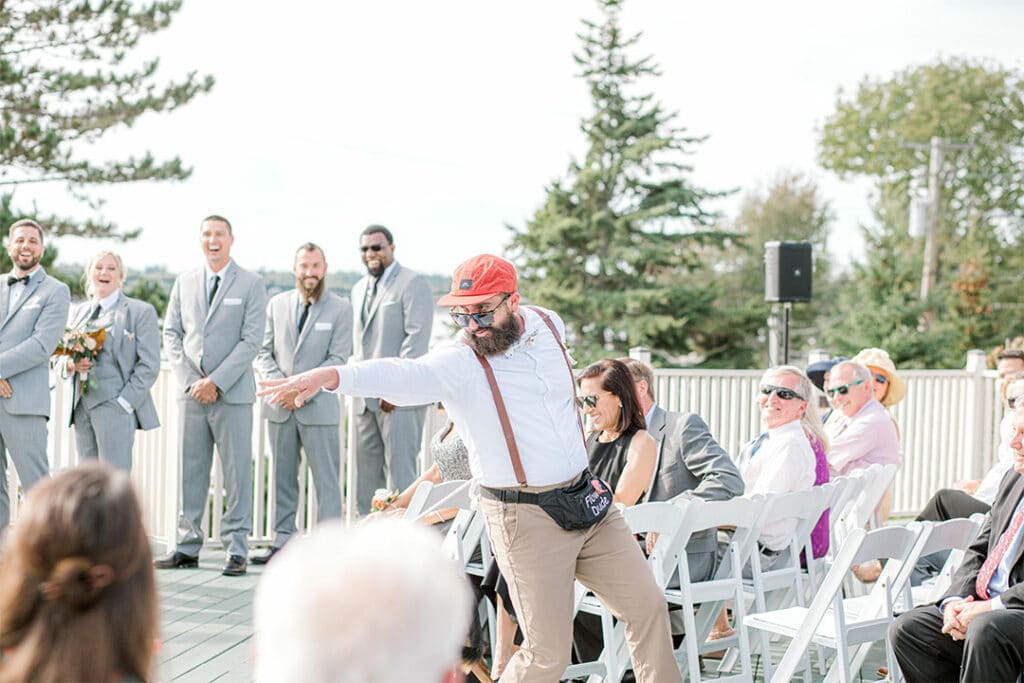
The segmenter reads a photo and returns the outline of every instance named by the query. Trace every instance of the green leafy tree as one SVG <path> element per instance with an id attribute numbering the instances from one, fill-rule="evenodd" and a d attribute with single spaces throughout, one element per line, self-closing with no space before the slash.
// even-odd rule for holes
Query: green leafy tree
<path id="1" fill-rule="evenodd" d="M 833 217 L 831 209 L 812 180 L 796 172 L 782 172 L 767 186 L 746 193 L 741 200 L 736 218 L 724 227 L 733 234 L 733 239 L 723 257 L 710 252 L 706 261 L 710 264 L 696 276 L 714 282 L 718 292 L 713 320 L 716 337 L 707 346 L 722 349 L 707 363 L 722 367 L 762 367 L 766 361 L 766 340 L 765 325 L 772 305 L 764 302 L 764 247 L 768 241 L 796 241 L 812 243 L 814 266 L 812 302 L 794 304 L 791 331 L 791 348 L 799 348 L 817 344 L 820 339 L 820 313 L 832 306 L 835 292 L 827 250 L 827 240 Z"/>
<path id="2" fill-rule="evenodd" d="M 846 295 L 852 308 L 840 307 L 830 326 L 833 340 L 841 346 L 886 345 L 897 361 L 911 365 L 961 366 L 967 349 L 992 347 L 1024 322 L 1021 246 L 1024 235 L 1024 176 L 1020 172 L 1024 118 L 1024 73 L 981 61 L 953 59 L 904 70 L 885 80 L 865 79 L 850 97 L 840 93 L 835 110 L 822 127 L 819 154 L 821 163 L 841 176 L 864 175 L 875 180 L 875 224 L 866 227 L 867 262 L 857 267 Z M 947 152 L 941 183 L 938 241 L 940 248 L 936 287 L 928 301 L 918 301 L 924 239 L 911 237 L 907 232 L 909 198 L 926 194 L 929 150 L 906 146 L 933 138 L 972 145 L 967 149 Z M 880 306 L 896 307 L 894 311 L 871 311 Z"/>
<path id="3" fill-rule="evenodd" d="M 0 192 L 7 188 L 6 210 L 14 215 L 31 213 L 57 235 L 131 238 L 139 231 L 123 232 L 103 218 L 80 220 L 33 211 L 10 209 L 10 193 L 20 184 L 63 181 L 71 194 L 95 212 L 102 203 L 89 195 L 91 186 L 152 180 L 183 180 L 191 173 L 178 157 L 158 161 L 148 152 L 122 159 L 96 161 L 88 155 L 88 148 L 110 132 L 132 125 L 140 117 L 151 112 L 170 112 L 211 89 L 214 79 L 190 73 L 179 81 L 163 82 L 157 76 L 158 59 L 137 62 L 129 58 L 143 37 L 166 28 L 181 5 L 181 0 L 142 3 L 129 0 L 103 0 L 99 2 L 70 2 L 66 0 L 0 0 Z M 5 235 L 10 223 L 5 221 L 1 229 Z"/>
<path id="4" fill-rule="evenodd" d="M 576 353 L 583 361 L 624 352 L 630 346 L 641 344 L 651 347 L 657 358 L 678 362 L 682 354 L 702 353 L 699 325 L 712 313 L 715 294 L 707 285 L 688 286 L 681 277 L 699 266 L 702 246 L 722 243 L 725 236 L 710 227 L 714 217 L 704 209 L 703 202 L 718 195 L 692 185 L 685 156 L 701 138 L 690 137 L 650 94 L 635 93 L 637 81 L 660 74 L 650 57 L 631 59 L 627 53 L 640 36 L 624 34 L 619 24 L 620 0 L 599 0 L 605 20 L 600 24 L 584 21 L 581 51 L 574 56 L 590 89 L 594 112 L 580 123 L 589 147 L 584 159 L 571 161 L 566 177 L 548 185 L 545 200 L 522 231 L 513 228 L 510 250 L 520 270 L 524 291 L 531 301 L 557 310 L 566 321 Z"/>
<path id="5" fill-rule="evenodd" d="M 131 285 L 126 287 L 125 292 L 128 296 L 143 300 L 153 305 L 157 312 L 158 316 L 162 319 L 169 301 L 169 292 L 159 281 L 150 279 L 144 276 L 130 278 Z"/>

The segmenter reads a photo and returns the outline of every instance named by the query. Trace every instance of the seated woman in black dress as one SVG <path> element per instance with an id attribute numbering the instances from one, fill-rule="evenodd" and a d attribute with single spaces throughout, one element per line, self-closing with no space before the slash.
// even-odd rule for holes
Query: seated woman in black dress
<path id="1" fill-rule="evenodd" d="M 614 493 L 614 501 L 629 506 L 639 501 L 652 482 L 656 461 L 656 443 L 646 430 L 646 422 L 637 398 L 632 376 L 626 366 L 618 360 L 604 359 L 591 365 L 584 370 L 579 381 L 580 393 L 576 401 L 589 419 L 593 429 L 587 439 L 587 448 L 590 470 L 608 484 Z"/>

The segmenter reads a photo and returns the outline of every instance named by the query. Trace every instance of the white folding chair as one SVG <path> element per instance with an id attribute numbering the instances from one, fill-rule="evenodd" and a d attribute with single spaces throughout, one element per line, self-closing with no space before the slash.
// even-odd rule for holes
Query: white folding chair
<path id="1" fill-rule="evenodd" d="M 684 551 L 679 560 L 679 588 L 665 588 L 667 602 L 680 606 L 685 628 L 684 638 L 674 654 L 682 669 L 688 672 L 691 683 L 701 683 L 700 654 L 730 646 L 737 648 L 742 672 L 730 677 L 721 677 L 716 680 L 751 681 L 752 677 L 749 639 L 742 619 L 745 613 L 742 577 L 742 568 L 757 551 L 757 540 L 765 517 L 772 506 L 764 496 L 755 496 L 751 498 L 740 497 L 725 501 L 708 501 L 680 498 L 676 503 L 684 511 L 684 521 L 678 534 L 684 548 L 692 535 L 701 531 L 733 526 L 734 532 L 726 552 L 713 577 L 705 581 L 693 581 L 689 573 L 688 561 Z M 735 634 L 728 638 L 706 642 L 716 618 L 730 599 L 734 604 Z"/>
<path id="2" fill-rule="evenodd" d="M 831 486 L 821 486 L 772 498 L 771 506 L 763 521 L 762 531 L 770 523 L 793 519 L 796 525 L 787 548 L 781 551 L 782 558 L 779 564 L 768 570 L 761 569 L 759 552 L 750 556 L 751 578 L 742 580 L 745 592 L 754 596 L 750 612 L 763 612 L 794 604 L 802 607 L 805 603 L 804 570 L 801 565 L 800 556 L 801 550 L 811 555 L 810 532 L 833 497 Z M 755 647 L 761 651 L 765 679 L 771 677 L 771 664 L 768 633 L 760 632 Z M 723 659 L 720 669 L 733 667 L 736 657 L 731 653 Z M 824 654 L 819 652 L 819 661 L 824 667 Z M 808 662 L 807 675 L 811 675 Z"/>
<path id="3" fill-rule="evenodd" d="M 624 508 L 622 512 L 626 522 L 634 534 L 658 534 L 657 540 L 648 558 L 648 565 L 658 586 L 664 588 L 674 573 L 685 547 L 678 534 L 684 518 L 684 510 L 669 502 L 650 502 Z M 563 674 L 562 679 L 588 677 L 592 683 L 602 681 L 620 681 L 630 664 L 629 652 L 623 623 L 615 622 L 612 614 L 593 594 L 587 593 L 578 602 L 578 611 L 597 615 L 601 618 L 604 647 L 598 661 L 570 665 Z M 577 581 L 577 596 L 580 585 Z"/>
<path id="4" fill-rule="evenodd" d="M 769 612 L 747 615 L 745 622 L 750 627 L 781 635 L 793 639 L 770 679 L 774 681 L 790 681 L 805 658 L 807 649 L 812 643 L 821 645 L 837 652 L 827 680 L 853 681 L 854 674 L 849 647 L 886 639 L 886 632 L 893 618 L 893 602 L 901 587 L 893 584 L 903 565 L 915 563 L 923 544 L 921 536 L 926 526 L 913 521 L 905 527 L 886 527 L 868 532 L 860 528 L 852 530 L 809 607 L 798 606 Z M 843 582 L 852 565 L 881 558 L 889 560 L 868 596 L 863 598 L 844 599 L 842 595 Z M 894 660 L 886 642 L 889 671 L 895 671 Z"/>
<path id="5" fill-rule="evenodd" d="M 469 480 L 454 480 L 437 484 L 427 481 L 422 481 L 416 488 L 405 511 L 404 518 L 409 519 L 416 519 L 427 513 L 440 509 L 453 508 L 469 508 Z M 439 507 L 438 503 L 445 499 L 452 495 L 452 503 Z"/>
<path id="6" fill-rule="evenodd" d="M 974 540 L 984 521 L 985 515 L 976 513 L 967 519 L 955 519 L 935 524 L 921 552 L 921 557 L 944 550 L 951 550 L 938 575 L 930 580 L 906 590 L 903 594 L 908 601 L 903 606 L 903 612 L 913 607 L 934 603 L 945 595 L 952 583 L 952 576 L 962 562 L 966 550 Z"/>

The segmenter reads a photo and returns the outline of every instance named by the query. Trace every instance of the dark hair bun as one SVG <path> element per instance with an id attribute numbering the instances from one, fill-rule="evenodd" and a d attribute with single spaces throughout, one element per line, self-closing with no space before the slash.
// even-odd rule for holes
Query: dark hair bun
<path id="1" fill-rule="evenodd" d="M 49 580 L 40 584 L 40 591 L 45 599 L 60 602 L 73 609 L 81 611 L 92 606 L 112 579 L 112 570 L 107 565 L 95 565 L 85 557 L 70 557 L 59 560 L 51 572 Z"/>

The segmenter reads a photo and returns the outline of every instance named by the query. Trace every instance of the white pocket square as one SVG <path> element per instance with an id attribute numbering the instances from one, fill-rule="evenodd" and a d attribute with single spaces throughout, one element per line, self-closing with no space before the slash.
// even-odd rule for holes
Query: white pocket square
<path id="1" fill-rule="evenodd" d="M 333 328 L 332 323 L 328 322 L 316 322 L 314 328 L 315 331 L 320 331 L 329 330 Z"/>
<path id="2" fill-rule="evenodd" d="M 29 302 L 25 304 L 22 308 L 22 310 L 36 309 L 41 308 L 41 304 L 37 302 L 33 301 L 34 302 Z"/>
<path id="3" fill-rule="evenodd" d="M 223 301 L 223 305 L 228 306 L 237 306 L 242 304 L 242 298 L 225 298 Z"/>

